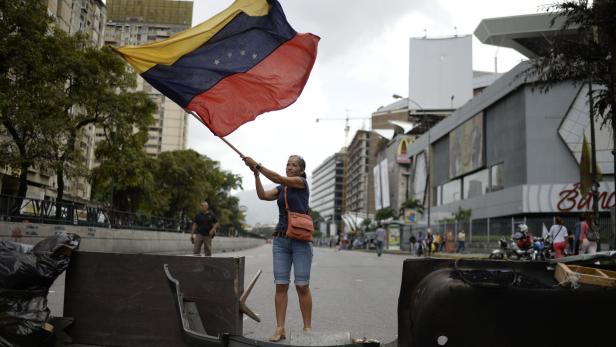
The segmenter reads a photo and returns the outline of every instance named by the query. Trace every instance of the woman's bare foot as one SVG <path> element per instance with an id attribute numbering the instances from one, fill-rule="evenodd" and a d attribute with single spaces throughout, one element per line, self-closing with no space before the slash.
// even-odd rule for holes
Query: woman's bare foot
<path id="1" fill-rule="evenodd" d="M 282 327 L 277 327 L 274 335 L 269 338 L 269 341 L 273 342 L 277 342 L 286 338 L 284 328 Z"/>
<path id="2" fill-rule="evenodd" d="M 304 327 L 303 330 L 304 332 L 308 332 L 312 331 L 311 327 Z"/>

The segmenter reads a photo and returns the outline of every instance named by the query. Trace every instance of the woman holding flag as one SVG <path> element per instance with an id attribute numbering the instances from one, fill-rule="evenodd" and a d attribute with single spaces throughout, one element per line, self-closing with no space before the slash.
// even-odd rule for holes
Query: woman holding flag
<path id="1" fill-rule="evenodd" d="M 254 172 L 258 196 L 263 200 L 278 200 L 280 212 L 273 248 L 276 291 L 275 302 L 276 306 L 277 328 L 270 341 L 279 341 L 285 338 L 284 330 L 290 270 L 294 266 L 295 283 L 299 298 L 305 332 L 311 329 L 312 300 L 309 286 L 312 246 L 311 242 L 286 239 L 287 217 L 284 196 L 287 191 L 289 211 L 307 213 L 309 192 L 305 172 L 305 162 L 300 156 L 290 156 L 285 177 L 263 167 L 252 159 L 245 156 L 224 138 L 246 122 L 253 121 L 262 113 L 286 108 L 297 100 L 307 81 L 316 59 L 319 37 L 309 33 L 298 33 L 290 26 L 278 0 L 236 0 L 229 7 L 213 17 L 187 30 L 163 40 L 136 46 L 111 47 L 124 59 L 152 86 L 194 116 L 234 150 Z M 279 185 L 276 189 L 264 191 L 258 175 L 263 175 Z"/>
<path id="2" fill-rule="evenodd" d="M 287 160 L 286 177 L 266 168 L 249 157 L 243 157 L 244 162 L 253 172 L 255 176 L 255 183 L 258 197 L 262 200 L 272 201 L 277 200 L 279 211 L 279 220 L 275 230 L 273 244 L 273 269 L 276 288 L 275 299 L 275 306 L 277 325 L 276 330 L 270 341 L 275 342 L 285 339 L 285 323 L 291 267 L 293 267 L 295 285 L 297 292 L 305 331 L 311 331 L 312 298 L 309 286 L 310 273 L 313 253 L 311 242 L 290 239 L 286 237 L 288 219 L 287 209 L 285 203 L 285 190 L 287 195 L 289 210 L 304 213 L 308 212 L 309 191 L 305 171 L 305 161 L 299 155 L 293 155 Z M 278 184 L 276 188 L 265 191 L 260 180 L 261 173 L 271 181 Z"/>

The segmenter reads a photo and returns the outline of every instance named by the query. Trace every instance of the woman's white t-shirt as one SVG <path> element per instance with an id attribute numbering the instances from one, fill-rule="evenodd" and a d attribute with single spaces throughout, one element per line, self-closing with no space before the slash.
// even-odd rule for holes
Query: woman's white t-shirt
<path id="1" fill-rule="evenodd" d="M 552 241 L 552 243 L 558 243 L 565 242 L 567 237 L 567 228 L 564 226 L 556 224 L 552 225 L 549 231 L 549 235 Z"/>

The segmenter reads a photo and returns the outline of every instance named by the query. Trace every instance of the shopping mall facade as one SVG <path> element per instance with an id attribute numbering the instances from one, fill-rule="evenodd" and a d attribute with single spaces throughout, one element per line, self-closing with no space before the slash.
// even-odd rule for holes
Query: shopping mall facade
<path id="1" fill-rule="evenodd" d="M 439 123 L 407 147 L 411 163 L 410 196 L 430 206 L 416 225 L 420 228 L 428 226 L 437 231 L 442 227 L 441 221 L 450 217 L 460 208 L 471 210 L 471 222 L 464 227 L 475 236 L 489 234 L 508 235 L 516 224 L 527 223 L 533 233 L 540 234 L 544 223 L 549 228 L 555 216 L 563 216 L 567 227 L 573 228 L 579 214 L 592 209 L 592 198 L 581 194 L 576 186 L 580 180 L 579 166 L 583 137 L 590 139 L 590 122 L 588 100 L 588 86 L 566 82 L 554 84 L 546 93 L 525 73 L 530 64 L 522 62 L 460 108 L 453 114 Z M 531 58 L 536 54 L 547 34 L 553 31 L 546 15 L 531 15 L 483 20 L 474 34 L 483 42 L 514 48 Z M 611 234 L 609 209 L 616 204 L 613 181 L 614 169 L 611 151 L 613 147 L 611 129 L 601 128 L 599 119 L 595 124 L 598 163 L 603 176 L 599 189 L 599 205 L 601 212 L 601 225 L 607 234 Z"/>

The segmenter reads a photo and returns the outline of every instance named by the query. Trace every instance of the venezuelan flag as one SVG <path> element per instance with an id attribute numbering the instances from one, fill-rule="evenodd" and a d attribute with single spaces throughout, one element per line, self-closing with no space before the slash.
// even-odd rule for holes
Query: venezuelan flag
<path id="1" fill-rule="evenodd" d="M 226 136 L 243 124 L 254 119 L 262 113 L 285 108 L 297 100 L 306 83 L 315 61 L 319 37 L 311 34 L 299 34 L 290 26 L 278 1 L 274 0 L 236 0 L 230 7 L 199 25 L 163 40 L 138 46 L 128 46 L 114 48 L 147 82 L 188 111 L 193 111 L 216 136 Z"/>

